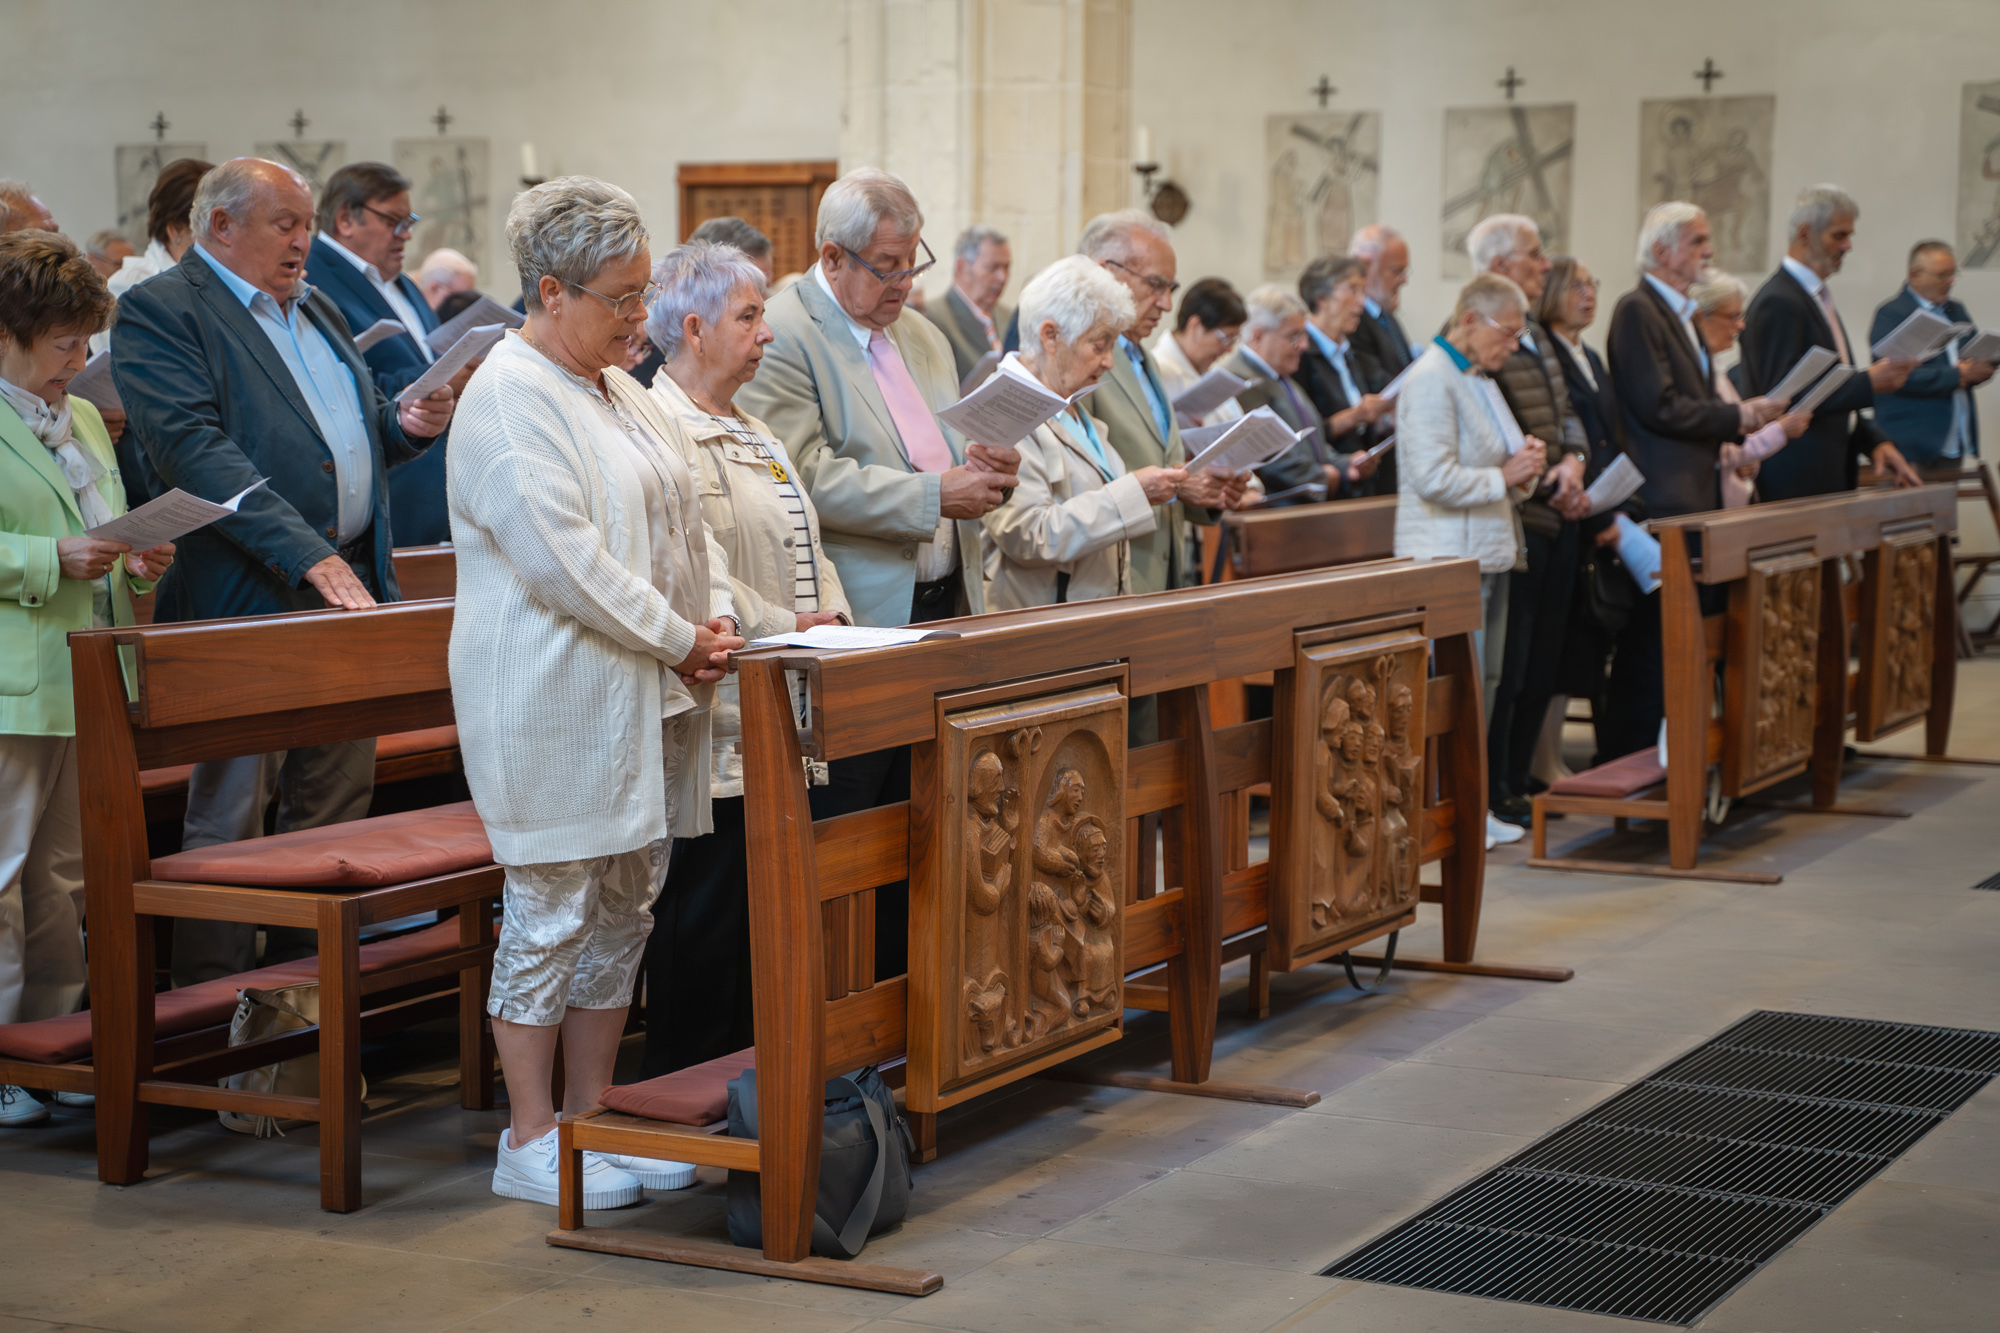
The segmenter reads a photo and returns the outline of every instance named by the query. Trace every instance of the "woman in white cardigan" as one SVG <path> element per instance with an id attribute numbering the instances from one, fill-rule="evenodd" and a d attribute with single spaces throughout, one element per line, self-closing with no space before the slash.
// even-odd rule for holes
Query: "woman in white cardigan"
<path id="1" fill-rule="evenodd" d="M 697 473 L 657 403 L 621 369 L 640 330 L 651 285 L 647 234 L 630 195 L 601 181 L 566 176 L 518 196 L 506 224 L 527 307 L 526 324 L 496 347 L 468 387 L 454 431 L 446 482 L 458 579 L 449 668 L 468 784 L 505 876 L 504 913 L 488 1005 L 512 1106 L 492 1184 L 496 1194 L 554 1204 L 558 1198 L 555 1114 L 550 1093 L 557 1033 L 564 1039 L 567 1113 L 590 1109 L 608 1084 L 672 839 L 709 830 L 709 709 L 729 651 L 739 647 L 725 560 L 702 519 Z M 585 1159 L 585 1207 L 614 1207 L 638 1201 L 642 1184 L 678 1189 L 694 1179 L 687 1164 L 591 1155 Z"/>
<path id="2" fill-rule="evenodd" d="M 1128 474 L 1103 425 L 1074 403 L 1019 443 L 1018 483 L 1010 499 L 983 517 L 986 609 L 1002 610 L 1114 596 L 1131 592 L 1129 540 L 1153 532 L 1156 506 L 1171 501 L 1186 475 L 1185 469 L 1148 466 Z M 1096 384 L 1112 367 L 1118 336 L 1134 320 L 1133 300 L 1123 285 L 1096 263 L 1083 256 L 1069 256 L 1045 268 L 1023 291 L 1018 308 L 1021 350 L 1002 361 L 1000 372 L 1026 376 L 1067 400 Z"/>
<path id="3" fill-rule="evenodd" d="M 822 548 L 817 512 L 782 443 L 764 423 L 735 405 L 735 394 L 756 375 L 764 348 L 776 337 L 764 319 L 764 275 L 747 254 L 733 246 L 694 241 L 672 251 L 657 263 L 646 333 L 665 359 L 649 390 L 680 436 L 682 451 L 698 461 L 702 513 L 727 557 L 733 600 L 747 638 L 764 637 L 852 619 L 837 570 Z M 646 1050 L 640 1076 L 650 1078 L 740 1051 L 753 1041 L 747 850 L 740 704 L 734 675 L 717 685 L 711 742 L 713 831 L 676 844 L 668 877 L 654 909 L 656 927 L 646 946 Z M 792 673 L 794 701 L 803 722 L 805 699 L 803 673 Z M 825 764 L 818 764 L 815 781 L 825 782 Z"/>

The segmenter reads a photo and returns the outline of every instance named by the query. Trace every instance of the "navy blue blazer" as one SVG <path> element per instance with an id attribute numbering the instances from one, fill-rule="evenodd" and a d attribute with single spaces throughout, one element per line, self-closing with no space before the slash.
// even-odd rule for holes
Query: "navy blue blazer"
<path id="1" fill-rule="evenodd" d="M 1761 464 L 1757 490 L 1766 501 L 1802 498 L 1854 489 L 1858 476 L 1857 456 L 1889 438 L 1858 412 L 1875 404 L 1868 375 L 1869 347 L 1847 336 L 1843 320 L 1843 335 L 1861 373 L 1854 375 L 1815 410 L 1806 432 Z M 1749 303 L 1741 345 L 1747 396 L 1761 395 L 1778 383 L 1812 345 L 1836 351 L 1833 331 L 1818 302 L 1782 264 Z"/>
<path id="2" fill-rule="evenodd" d="M 1957 363 L 1948 359 L 1948 347 L 1916 368 L 1899 391 L 1876 395 L 1874 414 L 1877 426 L 1891 439 L 1914 467 L 1940 462 L 1953 419 L 1953 395 L 1960 386 Z M 1870 344 L 1877 342 L 1919 309 L 1916 296 L 1906 284 L 1896 296 L 1877 308 L 1871 327 Z M 1976 396 L 1968 393 L 1969 454 L 1978 455 Z M 1953 322 L 1974 323 L 1964 304 L 1948 299 L 1942 306 L 1943 316 Z M 1975 336 L 1967 333 L 1961 344 Z"/>
<path id="3" fill-rule="evenodd" d="M 390 468 L 389 489 L 397 523 L 397 540 L 404 545 L 428 545 L 450 541 L 445 484 L 446 433 L 413 460 Z M 335 303 L 353 332 L 362 332 L 380 320 L 398 317 L 369 279 L 318 237 L 314 239 L 308 262 L 309 280 Z M 375 344 L 363 356 L 378 388 L 391 401 L 430 366 L 410 333 L 397 333 Z M 408 274 L 399 274 L 395 282 L 429 333 L 440 323 Z"/>
<path id="4" fill-rule="evenodd" d="M 196 249 L 177 266 L 133 288 L 121 299 L 112 355 L 113 375 L 128 414 L 127 432 L 139 440 L 161 482 L 210 500 L 226 500 L 262 477 L 269 483 L 246 497 L 237 513 L 181 538 L 176 563 L 159 585 L 155 617 L 164 622 L 315 609 L 325 604 L 304 578 L 306 571 L 335 552 L 338 495 L 332 455 L 287 366 L 253 318 Z M 389 463 L 413 457 L 424 442 L 405 438 L 395 405 L 377 389 L 336 305 L 315 288 L 301 308 L 355 377 L 375 467 L 371 557 L 355 570 L 381 601 L 400 599 L 392 564 L 391 504 L 386 478 Z"/>

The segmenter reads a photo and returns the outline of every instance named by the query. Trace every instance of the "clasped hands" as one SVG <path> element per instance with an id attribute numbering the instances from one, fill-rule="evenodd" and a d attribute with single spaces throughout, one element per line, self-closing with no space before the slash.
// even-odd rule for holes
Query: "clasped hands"
<path id="1" fill-rule="evenodd" d="M 133 578 L 156 581 L 174 562 L 176 548 L 173 543 L 164 543 L 144 551 L 134 553 L 128 544 L 92 537 L 83 536 L 59 539 L 56 543 L 61 577 L 93 582 L 109 573 L 121 556 L 125 558 L 127 571 Z"/>

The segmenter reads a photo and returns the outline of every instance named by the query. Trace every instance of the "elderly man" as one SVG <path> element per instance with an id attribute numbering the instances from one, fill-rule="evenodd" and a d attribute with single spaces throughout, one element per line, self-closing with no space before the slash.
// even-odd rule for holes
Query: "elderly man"
<path id="1" fill-rule="evenodd" d="M 770 300 L 765 317 L 775 336 L 755 379 L 739 392 L 737 402 L 782 439 L 820 517 L 823 545 L 838 571 L 857 624 L 883 626 L 925 622 L 984 610 L 980 519 L 1016 484 L 1017 451 L 963 444 L 934 414 L 959 398 L 952 352 L 943 335 L 924 318 L 900 318 L 915 281 L 936 262 L 922 236 L 923 214 L 903 180 L 877 169 L 863 167 L 834 182 L 821 199 L 816 225 L 819 259 L 809 274 Z M 811 792 L 816 818 L 892 803 L 908 796 L 908 751 L 899 747 L 833 762 L 829 784 Z M 877 898 L 877 974 L 894 975 L 903 965 L 907 923 L 904 895 L 890 891 Z"/>
<path id="2" fill-rule="evenodd" d="M 1411 364 L 1419 349 L 1413 348 L 1396 315 L 1402 289 L 1408 280 L 1410 258 L 1407 240 L 1396 228 L 1378 222 L 1359 229 L 1350 241 L 1349 254 L 1368 265 L 1363 312 L 1351 339 L 1368 391 L 1379 393 Z M 1381 458 L 1372 488 L 1378 493 L 1394 493 L 1398 488 L 1396 451 L 1392 450 Z M 1388 419 L 1393 422 L 1393 407 Z"/>
<path id="3" fill-rule="evenodd" d="M 773 256 L 773 244 L 769 237 L 749 222 L 739 217 L 723 216 L 707 219 L 696 227 L 689 240 L 732 246 L 743 252 L 764 276 L 767 289 L 776 279 Z"/>
<path id="4" fill-rule="evenodd" d="M 1295 505 L 1337 498 L 1347 492 L 1352 459 L 1336 455 L 1328 448 L 1324 422 L 1301 386 L 1294 381 L 1308 343 L 1306 308 L 1295 296 L 1272 283 L 1254 289 L 1244 300 L 1248 316 L 1238 345 L 1220 364 L 1252 385 L 1236 398 L 1245 413 L 1267 406 L 1294 431 L 1308 432 L 1295 447 L 1256 472 L 1268 496 L 1283 496 L 1278 504 Z M 1301 492 L 1308 485 L 1324 491 Z"/>
<path id="5" fill-rule="evenodd" d="M 34 193 L 30 184 L 21 181 L 0 179 L 0 233 L 17 230 L 34 229 L 56 232 L 60 230 L 51 211 Z"/>
<path id="6" fill-rule="evenodd" d="M 179 559 L 159 588 L 155 618 L 165 622 L 333 607 L 354 610 L 396 599 L 387 463 L 411 456 L 447 427 L 455 400 L 449 387 L 400 409 L 378 390 L 335 304 L 303 281 L 313 222 L 311 190 L 296 172 L 270 161 L 242 157 L 204 175 L 191 207 L 196 243 L 174 268 L 129 291 L 122 300 L 111 365 L 134 432 L 164 483 L 210 500 L 223 501 L 260 481 L 235 514 L 181 538 Z M 282 791 L 278 828 L 308 828 L 363 816 L 372 788 L 374 742 L 363 740 L 199 764 L 191 776 L 183 846 L 193 848 L 261 836 L 263 813 L 275 788 Z M 244 970 L 253 963 L 255 928 L 248 924 L 182 921 L 176 924 L 175 979 L 184 985 Z M 315 941 L 308 931 L 294 946 L 310 953 Z"/>
<path id="7" fill-rule="evenodd" d="M 119 270 L 125 260 L 137 253 L 136 249 L 122 233 L 115 229 L 106 229 L 91 235 L 86 247 L 86 260 L 99 275 L 107 279 Z"/>
<path id="8" fill-rule="evenodd" d="M 954 245 L 953 284 L 937 310 L 926 307 L 924 313 L 950 341 L 961 382 L 986 354 L 1001 350 L 1003 330 L 1013 314 L 998 305 L 1011 271 L 1011 250 L 1006 235 L 990 225 L 974 225 L 961 233 Z"/>
<path id="9" fill-rule="evenodd" d="M 476 265 L 458 250 L 446 246 L 433 251 L 424 258 L 418 270 L 417 285 L 427 305 L 436 312 L 449 297 L 457 293 L 471 291 L 477 287 L 478 273 Z"/>
<path id="10" fill-rule="evenodd" d="M 1869 453 L 1878 472 L 1894 477 L 1899 486 L 1917 485 L 1920 480 L 1879 422 L 1855 414 L 1874 405 L 1876 396 L 1901 389 L 1916 366 L 1915 361 L 1883 359 L 1867 363 L 1868 346 L 1852 347 L 1827 284 L 1852 246 L 1858 207 L 1849 194 L 1833 185 L 1818 185 L 1801 191 L 1788 221 L 1788 251 L 1779 268 L 1759 289 L 1746 311 L 1741 344 L 1745 391 L 1760 395 L 1779 382 L 1811 346 L 1832 349 L 1842 362 L 1862 369 L 1819 405 L 1806 432 L 1762 464 L 1757 484 L 1767 502 L 1852 490 L 1858 482 L 1858 454 Z"/>
<path id="11" fill-rule="evenodd" d="M 1300 277 L 1299 294 L 1308 312 L 1305 329 L 1308 339 L 1295 380 L 1306 392 L 1323 423 L 1330 449 L 1350 458 L 1344 474 L 1349 487 L 1361 494 L 1387 493 L 1377 476 L 1379 459 L 1353 458 L 1374 445 L 1379 435 L 1375 425 L 1389 414 L 1393 404 L 1367 388 L 1367 377 L 1351 339 L 1364 312 L 1366 263 L 1356 258 L 1328 254 L 1311 262 Z"/>
<path id="12" fill-rule="evenodd" d="M 1913 466 L 1954 466 L 1979 454 L 1977 414 L 1971 391 L 1993 378 L 1995 363 L 1961 358 L 1967 339 L 1957 338 L 1911 372 L 1900 389 L 1876 395 L 1875 425 L 1893 438 Z M 1910 252 L 1904 289 L 1876 310 L 1869 337 L 1873 345 L 1921 309 L 1953 323 L 1974 323 L 1965 306 L 1950 297 L 1958 270 L 1953 248 L 1941 239 L 1920 241 Z"/>

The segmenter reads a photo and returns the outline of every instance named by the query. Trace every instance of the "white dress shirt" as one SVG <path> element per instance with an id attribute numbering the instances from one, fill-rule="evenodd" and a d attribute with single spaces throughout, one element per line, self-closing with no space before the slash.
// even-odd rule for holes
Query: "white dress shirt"
<path id="1" fill-rule="evenodd" d="M 1698 307 L 1692 298 L 1677 291 L 1649 272 L 1644 275 L 1645 279 L 1662 298 L 1679 319 L 1696 353 L 1704 378 L 1710 376 L 1710 358 L 1704 342 L 1694 324 L 1694 317 Z"/>
<path id="2" fill-rule="evenodd" d="M 435 354 L 426 341 L 428 330 L 396 281 L 385 279 L 375 265 L 354 254 L 323 230 L 318 236 L 336 253 L 362 273 L 387 303 L 396 319 L 405 326 L 427 363 L 435 360 Z M 354 329 L 357 336 L 366 330 Z"/>

